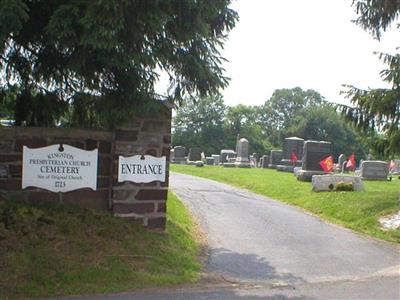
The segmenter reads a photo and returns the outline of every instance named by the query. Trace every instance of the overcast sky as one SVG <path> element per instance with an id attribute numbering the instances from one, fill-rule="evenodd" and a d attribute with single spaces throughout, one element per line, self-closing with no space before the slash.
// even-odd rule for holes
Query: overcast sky
<path id="1" fill-rule="evenodd" d="M 385 67 L 373 52 L 378 51 L 394 53 L 397 46 L 396 41 L 397 32 L 394 28 L 384 35 L 380 42 L 351 22 L 356 16 L 350 0 L 237 0 L 230 6 L 239 13 L 240 19 L 236 26 L 230 33 L 222 55 L 230 61 L 224 65 L 227 76 L 231 78 L 230 85 L 223 92 L 225 103 L 229 105 L 243 104 L 250 105 L 261 105 L 272 95 L 274 89 L 298 87 L 305 89 L 313 89 L 321 93 L 328 101 L 347 103 L 343 96 L 339 95 L 343 84 L 350 84 L 363 88 L 387 87 L 379 77 L 379 72 Z"/>

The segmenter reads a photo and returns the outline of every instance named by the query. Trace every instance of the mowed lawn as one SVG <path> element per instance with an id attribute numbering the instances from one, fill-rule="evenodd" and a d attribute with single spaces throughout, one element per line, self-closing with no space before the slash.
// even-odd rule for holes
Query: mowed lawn
<path id="1" fill-rule="evenodd" d="M 202 168 L 186 165 L 170 165 L 171 171 L 198 176 L 226 183 L 258 193 L 289 204 L 298 206 L 321 217 L 329 222 L 336 223 L 371 236 L 390 241 L 400 243 L 400 229 L 386 231 L 380 230 L 379 217 L 385 215 L 396 212 L 400 209 L 399 204 L 400 198 L 400 181 L 397 177 L 390 181 L 364 181 L 365 191 L 359 192 L 313 192 L 311 182 L 300 182 L 290 173 L 281 172 L 271 169 L 254 169 L 226 168 L 218 166 L 206 166 Z"/>
<path id="2" fill-rule="evenodd" d="M 197 281 L 201 265 L 197 259 L 199 247 L 195 238 L 197 234 L 196 229 L 188 212 L 181 202 L 169 192 L 167 209 L 168 213 L 167 228 L 165 233 L 148 231 L 133 223 L 113 216 L 109 213 L 99 213 L 69 205 L 32 205 L 10 202 L 0 202 L 0 299 L 12 299 L 38 297 L 52 297 L 75 294 L 90 294 L 129 291 L 140 288 L 191 282 Z"/>

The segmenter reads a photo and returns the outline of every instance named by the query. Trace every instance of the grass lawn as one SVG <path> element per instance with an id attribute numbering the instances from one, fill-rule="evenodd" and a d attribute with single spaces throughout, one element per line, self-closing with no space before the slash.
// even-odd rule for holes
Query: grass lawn
<path id="1" fill-rule="evenodd" d="M 168 217 L 166 233 L 149 232 L 137 225 L 105 213 L 98 213 L 73 206 L 57 205 L 39 205 L 31 206 L 6 202 L 0 203 L 0 299 L 14 298 L 41 297 L 76 294 L 118 292 L 153 286 L 157 286 L 197 281 L 200 267 L 197 258 L 199 247 L 194 238 L 195 228 L 190 216 L 185 208 L 171 192 L 168 197 Z"/>
<path id="2" fill-rule="evenodd" d="M 330 222 L 339 224 L 365 234 L 389 241 L 400 243 L 400 230 L 381 231 L 378 220 L 380 216 L 399 211 L 400 191 L 400 180 L 396 177 L 391 182 L 371 181 L 364 181 L 365 191 L 359 192 L 322 192 L 316 193 L 311 190 L 311 182 L 300 182 L 290 173 L 281 172 L 271 169 L 253 169 L 225 168 L 217 166 L 205 166 L 201 168 L 185 165 L 170 165 L 171 171 L 203 177 L 226 183 L 258 193 L 289 204 L 301 207 L 317 215 Z"/>

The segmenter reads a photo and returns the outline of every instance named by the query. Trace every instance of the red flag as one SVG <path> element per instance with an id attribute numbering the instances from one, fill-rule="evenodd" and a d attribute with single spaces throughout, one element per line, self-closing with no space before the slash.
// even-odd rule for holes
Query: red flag
<path id="1" fill-rule="evenodd" d="M 319 163 L 321 167 L 324 171 L 324 172 L 329 173 L 333 171 L 333 165 L 334 167 L 333 161 L 333 157 L 331 155 L 319 162 Z"/>
<path id="2" fill-rule="evenodd" d="M 293 152 L 292 151 L 290 159 L 293 164 L 297 162 L 298 159 L 295 153 Z"/>
<path id="3" fill-rule="evenodd" d="M 393 172 L 395 169 L 395 165 L 396 167 L 395 162 L 394 160 L 391 160 L 389 166 L 389 171 Z"/>
<path id="4" fill-rule="evenodd" d="M 354 152 L 353 154 L 349 156 L 346 166 L 346 168 L 355 168 L 356 165 Z"/>

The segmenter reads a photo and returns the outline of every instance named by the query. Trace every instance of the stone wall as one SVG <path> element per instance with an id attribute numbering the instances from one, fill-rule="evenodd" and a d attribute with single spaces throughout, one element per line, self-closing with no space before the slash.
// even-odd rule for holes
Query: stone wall
<path id="1" fill-rule="evenodd" d="M 118 216 L 131 219 L 147 227 L 154 228 L 165 228 L 166 216 L 166 206 L 168 186 L 169 157 L 171 137 L 171 112 L 162 112 L 155 118 L 138 118 L 128 126 L 119 128 L 113 131 L 105 131 L 74 129 L 27 127 L 0 127 L 0 166 L 3 172 L 0 176 L 0 197 L 31 202 L 49 202 L 72 203 L 85 207 L 101 210 L 111 210 Z M 55 193 L 39 188 L 29 188 L 22 190 L 22 149 L 24 145 L 32 148 L 36 148 L 60 143 L 69 145 L 86 150 L 99 149 L 97 187 L 96 192 L 88 188 L 64 193 Z M 129 156 L 139 154 L 147 154 L 159 157 L 166 156 L 167 160 L 167 178 L 165 183 L 156 182 L 141 184 L 130 182 L 118 183 L 118 155 Z"/>
<path id="2" fill-rule="evenodd" d="M 137 121 L 124 128 L 118 128 L 115 132 L 114 173 L 112 192 L 112 201 L 115 214 L 121 217 L 134 219 L 142 224 L 151 228 L 164 228 L 166 221 L 166 202 L 168 190 L 170 149 L 171 135 L 171 125 L 170 116 L 164 120 L 146 119 L 137 119 Z M 137 183 L 129 182 L 117 183 L 118 155 L 130 156 L 137 154 L 149 154 L 157 157 L 166 156 L 167 162 L 167 167 L 166 182 Z"/>

